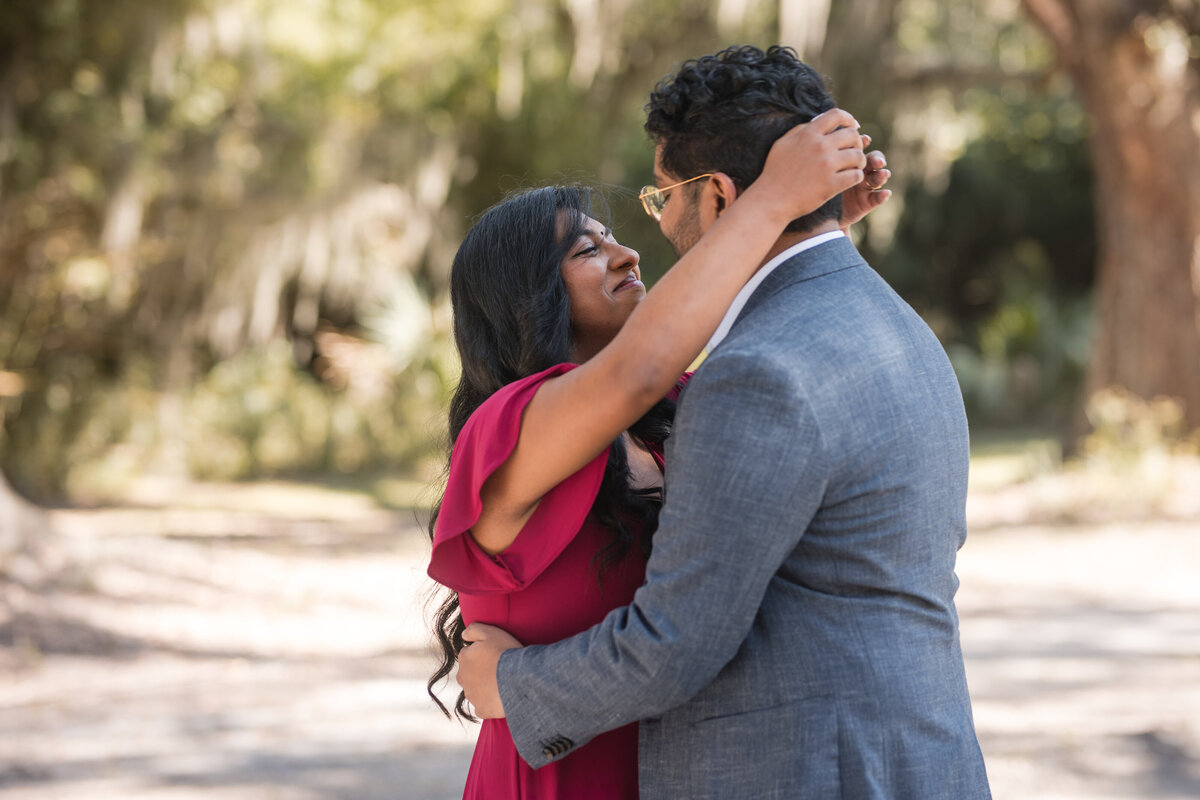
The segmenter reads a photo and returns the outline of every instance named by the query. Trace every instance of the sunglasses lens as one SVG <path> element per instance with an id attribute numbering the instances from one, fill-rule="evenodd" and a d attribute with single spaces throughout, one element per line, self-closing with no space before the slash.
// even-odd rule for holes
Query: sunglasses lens
<path id="1" fill-rule="evenodd" d="M 657 221 L 660 217 L 663 206 L 663 196 L 659 190 L 652 186 L 647 186 L 642 189 L 640 196 L 644 209 L 649 216 Z"/>
<path id="2" fill-rule="evenodd" d="M 647 197 L 652 211 L 651 215 L 656 219 L 660 217 L 665 205 L 665 195 L 660 191 L 656 191 Z"/>

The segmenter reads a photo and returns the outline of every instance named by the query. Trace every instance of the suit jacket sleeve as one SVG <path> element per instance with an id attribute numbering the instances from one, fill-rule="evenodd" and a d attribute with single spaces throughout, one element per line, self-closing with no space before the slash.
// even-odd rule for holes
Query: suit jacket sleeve
<path id="1" fill-rule="evenodd" d="M 551 645 L 505 652 L 498 667 L 499 688 L 512 735 L 522 757 L 536 769 L 604 731 L 660 713 L 684 702 L 709 683 L 735 654 L 749 630 L 771 578 L 798 542 L 824 495 L 828 460 L 819 426 L 793 375 L 754 358 L 716 355 L 693 378 L 680 404 L 672 437 L 668 440 L 666 500 L 644 584 L 630 606 L 617 609 L 590 630 Z"/>

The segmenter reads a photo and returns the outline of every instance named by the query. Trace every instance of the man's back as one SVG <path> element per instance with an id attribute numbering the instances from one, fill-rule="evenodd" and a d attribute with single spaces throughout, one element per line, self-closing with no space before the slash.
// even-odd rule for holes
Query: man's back
<path id="1" fill-rule="evenodd" d="M 964 511 L 968 456 L 966 422 L 957 383 L 943 351 L 929 329 L 842 239 L 819 246 L 781 265 L 756 292 L 730 333 L 698 372 L 683 397 L 668 454 L 668 493 L 649 584 L 667 587 L 648 607 L 673 611 L 655 624 L 665 628 L 686 624 L 697 598 L 685 589 L 673 600 L 669 590 L 697 578 L 708 586 L 712 603 L 724 604 L 740 592 L 761 591 L 752 623 L 734 658 L 688 702 L 642 724 L 642 793 L 646 797 L 731 798 L 791 797 L 968 798 L 989 796 L 973 727 L 953 603 L 955 553 L 965 537 Z M 707 546 L 756 565 L 729 571 L 725 581 L 688 574 L 703 569 L 686 550 Z"/>

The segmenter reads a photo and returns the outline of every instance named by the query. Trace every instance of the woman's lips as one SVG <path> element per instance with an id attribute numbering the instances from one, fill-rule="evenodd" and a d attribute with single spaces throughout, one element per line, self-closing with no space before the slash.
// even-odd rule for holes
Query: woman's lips
<path id="1" fill-rule="evenodd" d="M 644 286 L 640 280 L 631 272 L 628 276 L 615 287 L 615 291 L 618 291 L 635 286 Z"/>

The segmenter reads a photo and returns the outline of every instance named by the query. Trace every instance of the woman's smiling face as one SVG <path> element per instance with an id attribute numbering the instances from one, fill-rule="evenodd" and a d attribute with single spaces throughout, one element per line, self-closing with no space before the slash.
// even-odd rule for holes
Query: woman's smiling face
<path id="1" fill-rule="evenodd" d="M 562 212 L 559 217 L 560 230 L 569 246 L 560 268 L 569 299 L 573 358 L 579 363 L 585 361 L 610 342 L 645 295 L 646 289 L 640 279 L 639 256 L 635 250 L 621 245 L 613 238 L 611 230 L 593 218 Z"/>

